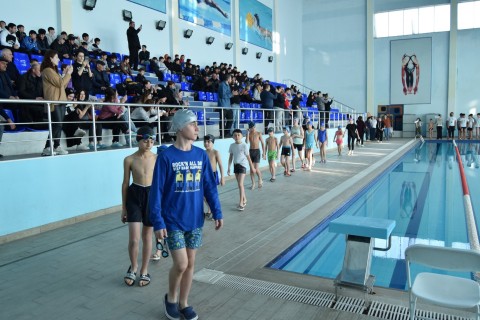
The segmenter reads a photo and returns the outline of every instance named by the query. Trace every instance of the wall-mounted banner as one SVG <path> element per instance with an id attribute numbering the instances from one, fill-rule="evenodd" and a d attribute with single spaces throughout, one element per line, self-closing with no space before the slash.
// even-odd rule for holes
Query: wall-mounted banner
<path id="1" fill-rule="evenodd" d="M 272 9 L 255 0 L 241 0 L 239 3 L 239 39 L 249 43 L 266 49 L 272 51 Z"/>
<path id="2" fill-rule="evenodd" d="M 231 22 L 230 18 L 231 14 L 231 5 L 230 0 L 179 0 L 179 18 L 213 30 L 229 36 L 231 35 Z"/>

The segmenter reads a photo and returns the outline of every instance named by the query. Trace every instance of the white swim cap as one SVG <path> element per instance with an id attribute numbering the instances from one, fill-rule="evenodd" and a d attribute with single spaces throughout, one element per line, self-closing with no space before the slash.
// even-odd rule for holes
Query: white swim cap
<path id="1" fill-rule="evenodd" d="M 177 132 L 183 129 L 189 123 L 197 121 L 197 117 L 196 116 L 191 110 L 186 109 L 183 109 L 176 111 L 172 120 L 172 127 L 171 127 L 174 132 Z"/>

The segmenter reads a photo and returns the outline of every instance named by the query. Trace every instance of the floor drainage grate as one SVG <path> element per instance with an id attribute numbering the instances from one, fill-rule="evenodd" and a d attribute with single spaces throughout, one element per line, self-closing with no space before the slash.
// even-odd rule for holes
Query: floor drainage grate
<path id="1" fill-rule="evenodd" d="M 373 301 L 368 309 L 365 309 L 364 300 L 362 299 L 341 296 L 335 303 L 335 294 L 320 291 L 302 288 L 260 280 L 225 274 L 223 272 L 207 269 L 203 269 L 194 274 L 194 280 L 201 282 L 218 285 L 229 288 L 268 296 L 281 299 L 303 303 L 316 306 L 332 308 L 336 310 L 368 315 L 387 320 L 409 320 L 409 310 L 407 307 L 383 303 L 377 301 Z M 416 309 L 416 317 L 421 319 L 442 320 L 468 320 L 468 318 L 448 314 Z"/>

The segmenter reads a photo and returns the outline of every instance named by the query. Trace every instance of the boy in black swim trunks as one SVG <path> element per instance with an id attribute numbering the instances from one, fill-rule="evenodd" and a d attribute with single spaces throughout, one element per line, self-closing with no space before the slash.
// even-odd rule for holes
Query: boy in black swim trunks
<path id="1" fill-rule="evenodd" d="M 258 177 L 258 188 L 261 188 L 263 185 L 262 175 L 259 169 L 259 165 L 261 157 L 266 160 L 265 147 L 262 135 L 260 132 L 256 131 L 254 122 L 248 122 L 249 129 L 246 137 L 245 142 L 250 145 L 249 154 Z M 255 175 L 251 173 L 251 179 L 252 183 L 251 190 L 255 190 Z M 260 143 L 262 148 L 260 151 Z"/>
<path id="2" fill-rule="evenodd" d="M 146 126 L 139 129 L 137 133 L 138 149 L 135 153 L 129 156 L 124 159 L 124 176 L 122 186 L 122 205 L 121 220 L 123 223 L 128 222 L 129 236 L 128 251 L 131 263 L 124 278 L 124 282 L 129 286 L 134 286 L 138 269 L 138 264 L 137 260 L 139 248 L 139 241 L 141 236 L 143 242 L 142 251 L 142 263 L 140 271 L 140 277 L 139 286 L 147 286 L 151 280 L 148 271 L 149 258 L 152 248 L 152 225 L 148 217 L 148 210 L 147 205 L 156 157 L 156 154 L 152 153 L 151 149 L 155 141 L 155 134 L 152 128 Z M 133 181 L 129 187 L 131 174 Z"/>
<path id="3" fill-rule="evenodd" d="M 284 126 L 283 131 L 284 135 L 280 138 L 279 149 L 281 149 L 281 163 L 284 168 L 285 168 L 284 173 L 285 176 L 290 176 L 290 166 L 289 159 L 291 155 L 293 145 L 293 141 L 290 135 L 290 130 L 288 126 Z"/>

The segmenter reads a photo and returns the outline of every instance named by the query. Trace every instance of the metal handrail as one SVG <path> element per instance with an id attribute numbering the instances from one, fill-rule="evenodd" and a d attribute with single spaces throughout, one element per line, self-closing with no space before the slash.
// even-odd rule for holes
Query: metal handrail
<path id="1" fill-rule="evenodd" d="M 105 123 L 96 119 L 95 111 L 100 106 L 108 105 L 121 106 L 125 106 L 125 111 L 128 115 L 128 120 L 124 119 L 128 124 L 129 133 L 131 130 L 131 107 L 153 107 L 157 109 L 170 108 L 186 108 L 203 111 L 203 132 L 205 136 L 208 133 L 207 128 L 207 121 L 212 121 L 216 122 L 224 118 L 224 110 L 230 108 L 219 107 L 215 105 L 209 106 L 196 106 L 144 104 L 138 103 L 118 103 L 94 101 L 64 101 L 42 100 L 18 100 L 0 99 L 0 104 L 37 104 L 46 105 L 49 111 L 50 105 L 69 104 L 92 105 L 92 119 L 88 121 L 64 121 L 60 123 L 80 123 L 78 124 L 92 123 L 93 142 L 93 150 L 97 151 L 97 144 L 96 125 Z M 306 113 L 311 116 L 311 120 L 316 127 L 322 119 L 330 118 L 327 112 L 320 112 L 312 107 L 309 111 L 306 107 L 292 112 L 284 109 L 276 109 L 252 108 L 238 107 L 239 114 L 237 122 L 233 124 L 237 128 L 243 123 L 250 121 L 259 121 L 252 117 L 253 113 L 249 113 L 250 119 L 240 119 L 241 111 L 261 111 L 264 124 L 272 123 L 275 128 L 282 127 L 285 123 L 290 124 L 293 117 L 290 113 L 297 113 L 297 117 L 304 117 Z M 339 112 L 337 119 L 329 119 L 332 128 L 340 125 L 345 126 L 348 118 L 360 115 L 364 116 L 364 114 L 348 113 L 348 114 Z M 53 155 L 53 147 L 52 124 L 57 122 L 52 122 L 51 113 L 47 111 L 48 121 L 48 127 L 51 155 Z M 162 144 L 162 134 L 169 134 L 169 131 L 162 132 L 161 127 L 162 120 L 158 116 L 157 123 L 157 133 Z M 214 112 L 220 112 L 220 117 L 207 118 L 207 112 L 214 109 Z M 16 125 L 46 124 L 44 122 L 31 122 L 27 123 L 15 122 Z M 225 138 L 225 131 L 229 129 L 222 128 L 221 138 Z M 271 114 L 273 117 L 266 119 L 266 114 Z M 285 114 L 289 114 L 289 119 L 285 119 Z M 129 147 L 132 147 L 132 142 L 130 138 Z M 278 123 L 278 119 L 284 119 L 281 123 Z M 2 125 L 8 125 L 3 123 Z"/>

